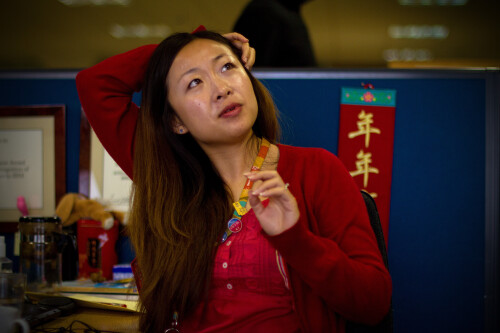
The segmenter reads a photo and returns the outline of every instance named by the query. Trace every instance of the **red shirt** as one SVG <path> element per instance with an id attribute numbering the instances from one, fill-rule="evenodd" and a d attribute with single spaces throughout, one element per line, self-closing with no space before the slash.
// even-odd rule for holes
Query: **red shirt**
<path id="1" fill-rule="evenodd" d="M 231 332 L 248 333 L 262 332 L 287 333 L 300 332 L 299 320 L 294 310 L 292 294 L 285 284 L 286 277 L 281 274 L 278 266 L 279 255 L 262 234 L 262 229 L 252 210 L 242 217 L 243 226 L 241 231 L 233 234 L 217 248 L 212 283 L 208 299 L 201 303 L 191 317 L 181 320 L 180 324 L 181 332 L 196 332 L 200 333 L 221 332 Z"/>

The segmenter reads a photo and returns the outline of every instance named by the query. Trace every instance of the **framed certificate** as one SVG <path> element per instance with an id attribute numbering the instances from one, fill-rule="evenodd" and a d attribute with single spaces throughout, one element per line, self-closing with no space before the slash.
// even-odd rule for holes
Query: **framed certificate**
<path id="1" fill-rule="evenodd" d="M 20 196 L 24 197 L 30 215 L 43 216 L 51 216 L 55 214 L 56 203 L 66 192 L 65 135 L 65 107 L 60 105 L 54 106 L 18 106 L 0 107 L 0 231 L 9 232 L 17 230 L 17 222 L 22 214 L 17 207 L 17 201 Z"/>

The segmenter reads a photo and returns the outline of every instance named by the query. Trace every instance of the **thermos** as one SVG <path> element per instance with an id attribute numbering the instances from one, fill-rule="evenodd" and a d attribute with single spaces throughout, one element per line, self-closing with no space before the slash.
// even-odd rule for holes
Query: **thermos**
<path id="1" fill-rule="evenodd" d="M 61 283 L 62 272 L 61 267 L 61 254 L 59 250 L 62 230 L 61 220 L 58 216 L 50 217 L 38 217 L 24 216 L 19 219 L 19 227 L 21 235 L 20 248 L 20 271 L 27 275 L 27 291 L 40 292 L 49 292 L 53 291 L 54 287 Z"/>

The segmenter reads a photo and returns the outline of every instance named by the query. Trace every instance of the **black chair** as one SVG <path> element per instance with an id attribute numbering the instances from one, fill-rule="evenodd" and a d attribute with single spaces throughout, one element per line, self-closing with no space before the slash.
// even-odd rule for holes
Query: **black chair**
<path id="1" fill-rule="evenodd" d="M 384 236 L 378 212 L 375 202 L 369 193 L 361 191 L 369 216 L 371 226 L 375 234 L 379 249 L 381 253 L 385 265 L 388 269 L 388 259 Z M 390 310 L 380 323 L 374 326 L 365 325 L 348 321 L 346 324 L 346 333 L 393 333 L 393 309 L 391 304 Z"/>

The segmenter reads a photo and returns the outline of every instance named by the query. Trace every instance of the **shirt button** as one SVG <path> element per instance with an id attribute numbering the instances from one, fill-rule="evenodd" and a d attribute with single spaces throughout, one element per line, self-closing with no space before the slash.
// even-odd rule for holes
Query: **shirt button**
<path id="1" fill-rule="evenodd" d="M 233 287 L 232 285 L 228 283 L 227 285 L 227 289 L 231 290 Z"/>
<path id="2" fill-rule="evenodd" d="M 228 267 L 227 261 L 226 263 L 225 261 L 222 265 L 222 266 L 224 269 Z"/>
<path id="3" fill-rule="evenodd" d="M 228 241 L 226 244 L 226 246 L 230 246 L 231 245 L 231 241 Z"/>

